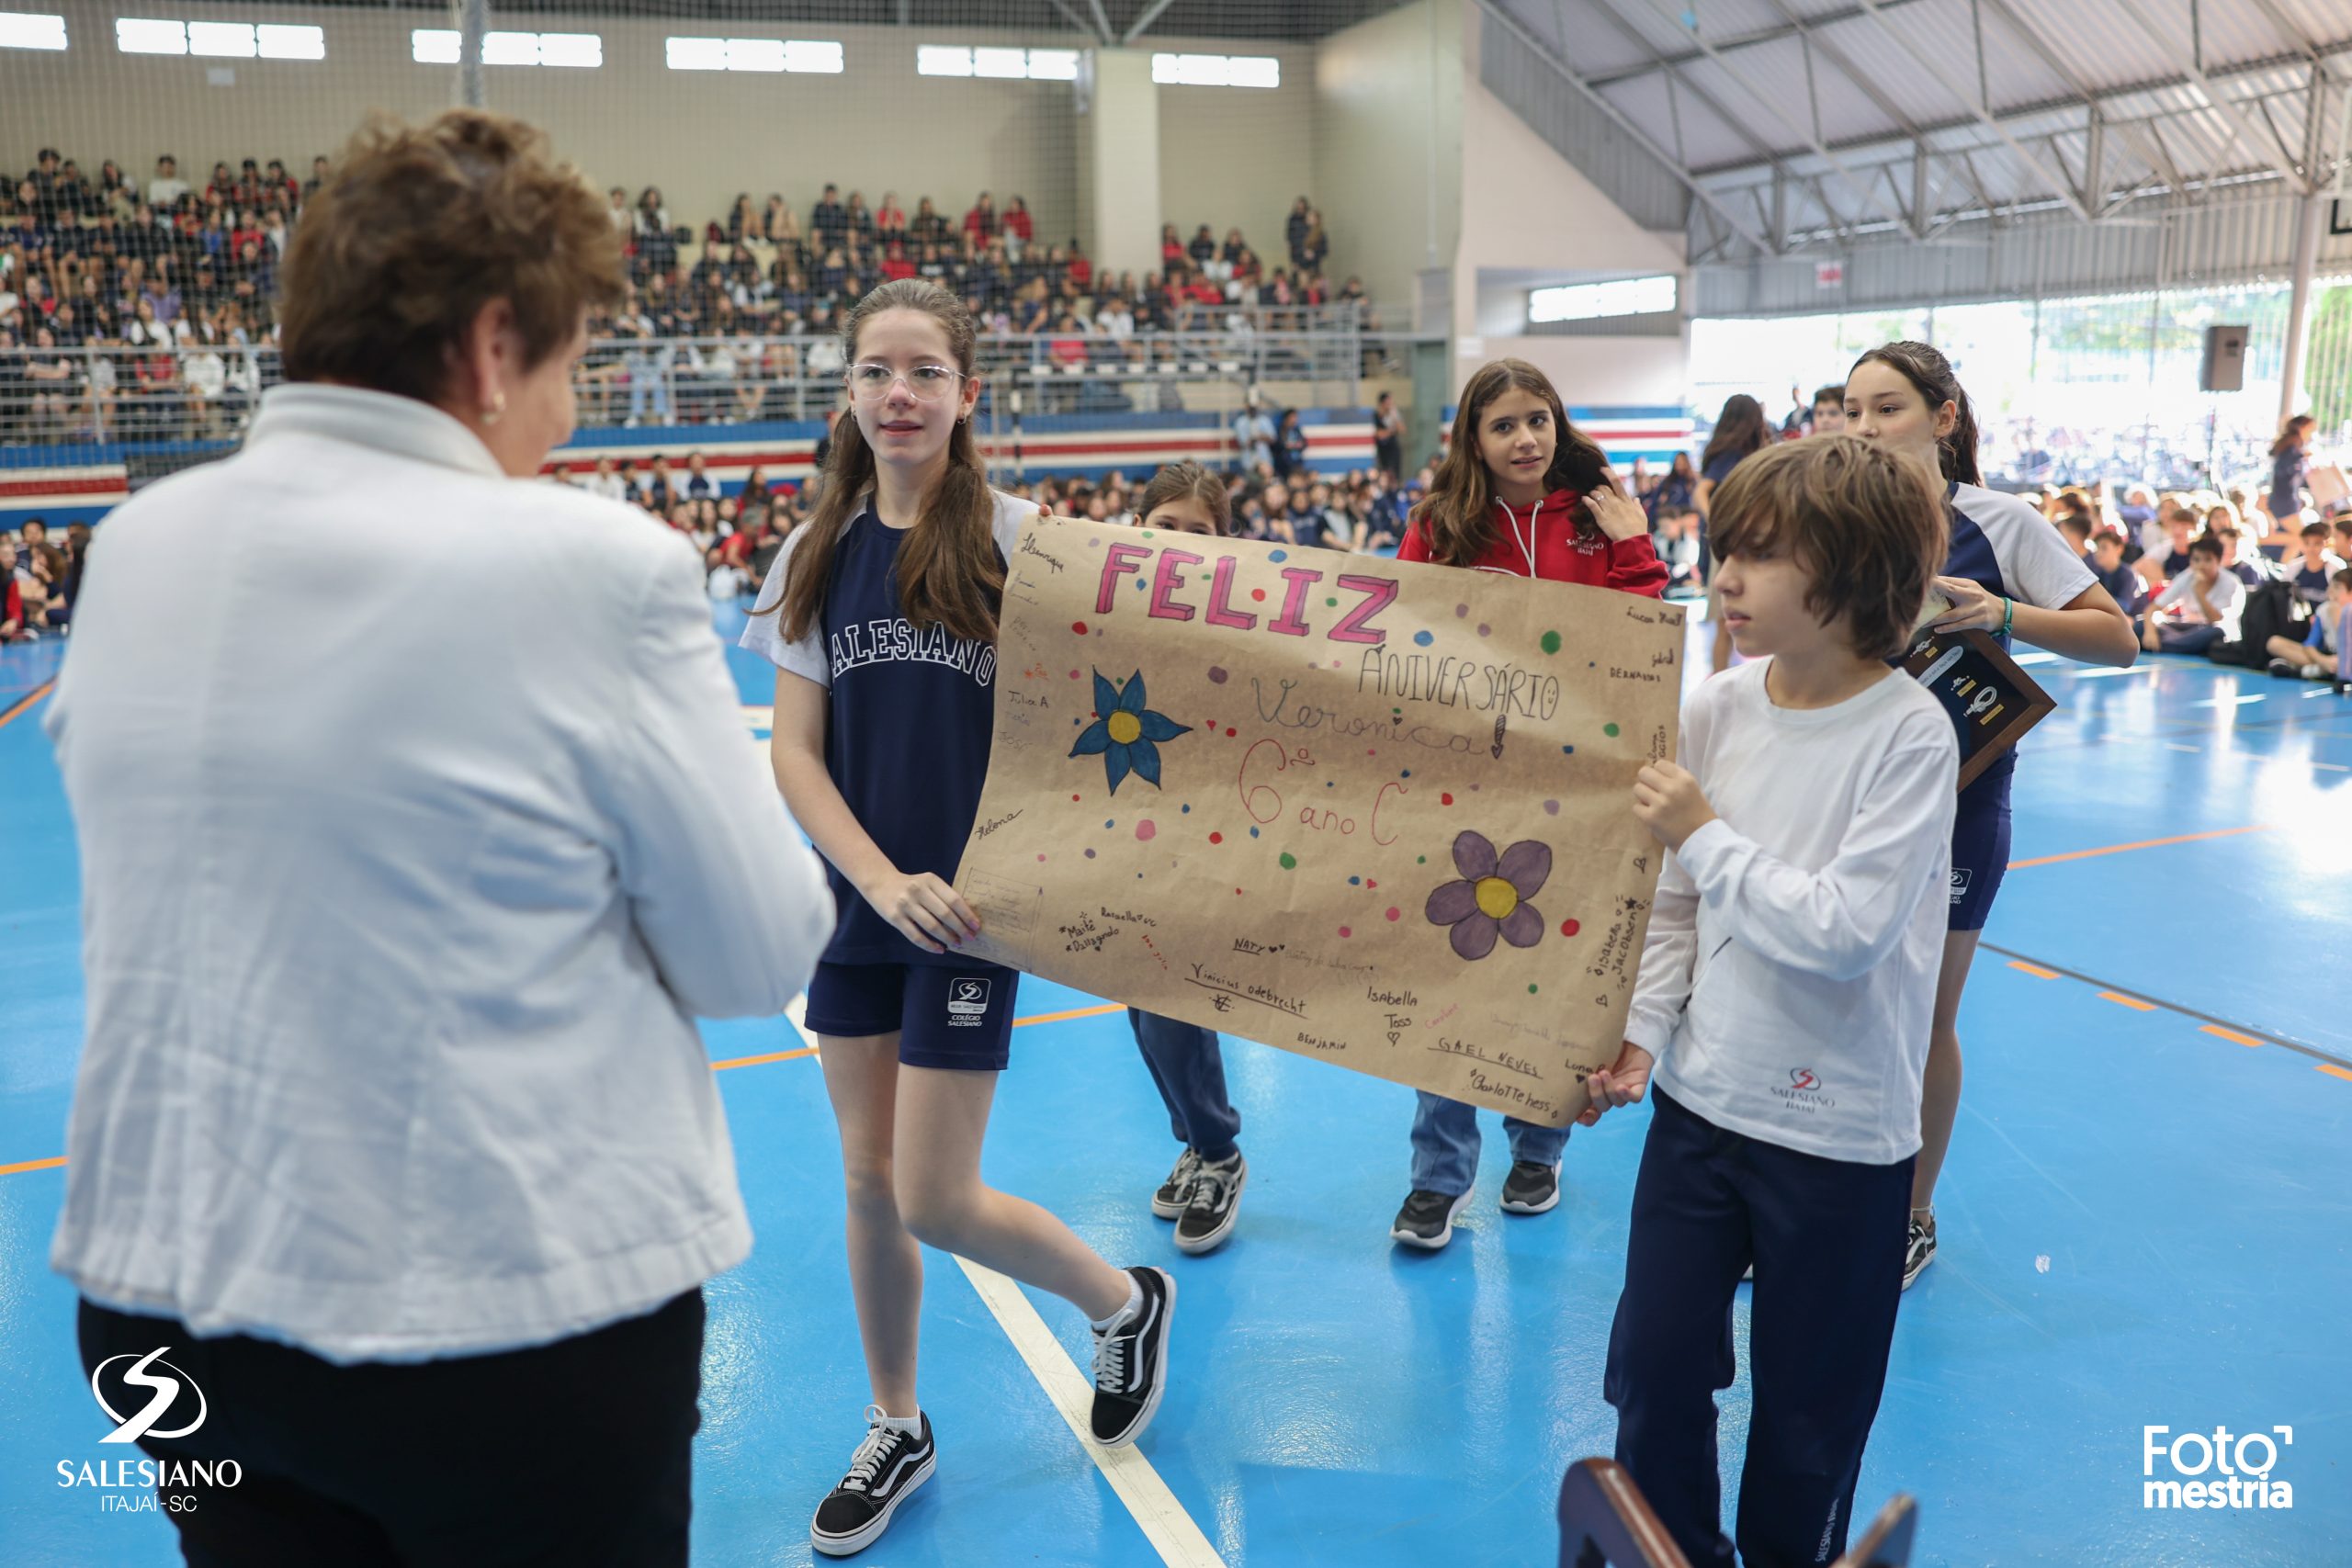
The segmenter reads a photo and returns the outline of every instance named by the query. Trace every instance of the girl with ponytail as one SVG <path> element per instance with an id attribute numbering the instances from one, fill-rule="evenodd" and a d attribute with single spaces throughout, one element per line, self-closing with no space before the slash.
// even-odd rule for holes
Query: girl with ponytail
<path id="1" fill-rule="evenodd" d="M 1110 1266 L 1048 1212 L 984 1183 L 979 1161 L 997 1074 L 1007 1066 L 1017 974 L 958 954 L 981 922 L 952 885 L 989 766 L 999 607 L 1020 526 L 1036 509 L 989 489 L 970 420 L 978 398 L 973 319 L 953 294 L 923 279 L 881 286 L 853 309 L 843 327 L 849 416 L 835 423 L 818 512 L 788 539 L 741 640 L 777 666 L 771 754 L 778 786 L 825 859 L 842 918 L 807 994 L 806 1026 L 815 1036 L 843 1149 L 850 1270 L 872 1395 L 866 1436 L 810 1527 L 816 1551 L 838 1557 L 869 1546 L 935 1466 L 934 1438 L 914 1389 L 922 1272 L 919 1241 L 954 1252 L 1074 1303 L 1093 1322 L 1096 1373 L 1091 1431 L 1106 1446 L 1131 1443 L 1150 1421 L 1162 1397 L 1172 1282 L 1162 1270 Z"/>
<path id="2" fill-rule="evenodd" d="M 1909 456 L 1941 475 L 1947 497 L 1950 548 L 1932 597 L 1950 602 L 1932 625 L 1941 630 L 1981 629 L 2007 646 L 2012 637 L 2077 660 L 2115 667 L 2130 667 L 2140 649 L 2128 615 L 2038 510 L 2018 498 L 1984 488 L 1977 460 L 1978 431 L 1970 400 L 1944 355 L 1923 342 L 1894 342 L 1868 352 L 1857 361 L 1845 387 L 1847 431 Z M 1957 1016 L 1973 959 L 2009 856 L 2011 782 L 2017 753 L 2010 750 L 1961 792 L 1952 841 L 1950 910 L 1927 1065 L 1904 1286 L 1907 1290 L 1936 1254 L 1933 1193 L 1951 1137 L 1962 1080 Z"/>

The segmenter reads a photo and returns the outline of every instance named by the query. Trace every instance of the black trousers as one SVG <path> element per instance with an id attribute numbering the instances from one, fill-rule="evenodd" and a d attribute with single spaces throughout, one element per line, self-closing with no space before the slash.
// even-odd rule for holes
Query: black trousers
<path id="1" fill-rule="evenodd" d="M 123 1314 L 83 1301 L 77 1326 L 85 1369 L 168 1346 L 164 1358 L 201 1389 L 209 1410 L 198 1430 L 171 1440 L 139 1439 L 154 1459 L 236 1462 L 243 1474 L 234 1485 L 158 1487 L 190 1568 L 684 1568 L 688 1562 L 692 1439 L 696 1430 L 705 1305 L 697 1289 L 647 1314 L 548 1345 L 511 1352 L 402 1364 L 337 1365 L 300 1349 L 241 1336 L 199 1339 L 178 1321 Z M 175 1404 L 165 1431 L 185 1419 Z"/>
<path id="2" fill-rule="evenodd" d="M 1624 1289 L 1615 1314 L 1605 1372 L 1605 1396 L 1620 1414 L 1616 1453 L 1691 1564 L 1731 1568 L 1734 1544 L 1721 1533 L 1715 1393 L 1735 1381 L 1732 1305 L 1743 1271 L 1754 1264 L 1749 1355 L 1753 1404 L 1736 1520 L 1737 1556 L 1749 1568 L 1828 1564 L 1845 1551 L 1861 1458 L 1881 1398 L 1900 1295 L 1914 1159 L 1881 1166 L 1827 1159 L 1719 1128 L 1654 1089 L 1655 1108 L 1634 1195 Z"/>

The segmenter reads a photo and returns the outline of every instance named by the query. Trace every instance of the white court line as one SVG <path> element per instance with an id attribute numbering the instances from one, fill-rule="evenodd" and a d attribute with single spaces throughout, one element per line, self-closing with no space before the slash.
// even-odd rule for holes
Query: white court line
<path id="1" fill-rule="evenodd" d="M 1170 1568 L 1226 1568 L 1224 1561 L 1137 1447 L 1106 1449 L 1091 1438 L 1091 1382 L 1080 1373 L 1018 1285 L 1009 1278 L 956 1255 L 957 1263 L 1076 1437 L 1131 1514 L 1161 1561 Z"/>
<path id="2" fill-rule="evenodd" d="M 2139 663 L 2126 668 L 2106 667 L 2075 671 L 2073 676 L 2075 680 L 2103 678 L 2152 672 L 2160 667 L 2153 663 Z"/>
<path id="3" fill-rule="evenodd" d="M 2234 707 L 2267 701 L 2267 693 L 2255 694 L 2222 697 L 2188 704 L 2191 707 L 2208 708 Z"/>
<path id="4" fill-rule="evenodd" d="M 2165 742 L 2168 748 L 2178 751 L 2195 753 L 2201 753 L 2201 748 L 2177 742 Z"/>
<path id="5" fill-rule="evenodd" d="M 2033 650 L 2022 654 L 2013 655 L 2012 661 L 2021 667 L 2028 667 L 2056 662 L 2063 656 L 2045 650 Z"/>

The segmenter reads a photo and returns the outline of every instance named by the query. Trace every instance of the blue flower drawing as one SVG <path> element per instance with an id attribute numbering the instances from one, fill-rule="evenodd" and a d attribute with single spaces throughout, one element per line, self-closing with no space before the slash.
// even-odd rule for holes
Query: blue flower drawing
<path id="1" fill-rule="evenodd" d="M 1188 732 L 1191 727 L 1178 725 L 1165 716 L 1147 709 L 1145 682 L 1139 671 L 1132 674 L 1123 687 L 1116 687 L 1098 671 L 1093 675 L 1097 718 L 1078 739 L 1069 756 L 1103 755 L 1108 784 L 1113 795 L 1131 771 L 1159 788 L 1160 782 L 1160 759 L 1158 744 Z"/>

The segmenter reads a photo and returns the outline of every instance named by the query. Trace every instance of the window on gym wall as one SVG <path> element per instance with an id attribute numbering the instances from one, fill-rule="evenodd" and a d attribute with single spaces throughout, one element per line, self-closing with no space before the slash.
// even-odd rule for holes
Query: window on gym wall
<path id="1" fill-rule="evenodd" d="M 47 51 L 64 51 L 68 46 L 66 23 L 62 15 L 0 11 L 0 48 Z"/>
<path id="2" fill-rule="evenodd" d="M 594 33 L 547 33 L 492 31 L 483 34 L 482 62 L 491 65 L 595 68 L 603 64 L 602 36 Z M 412 57 L 418 64 L 458 64 L 461 36 L 456 29 L 418 29 L 412 30 Z"/>

